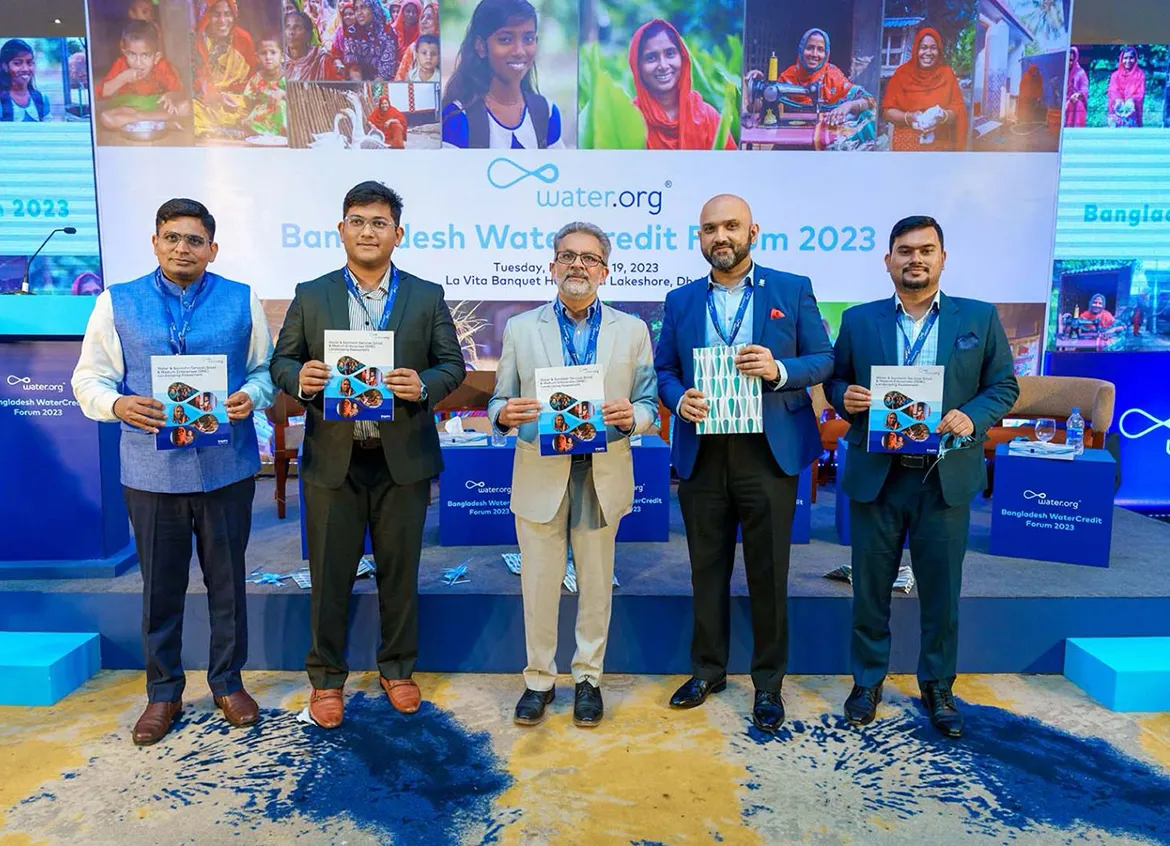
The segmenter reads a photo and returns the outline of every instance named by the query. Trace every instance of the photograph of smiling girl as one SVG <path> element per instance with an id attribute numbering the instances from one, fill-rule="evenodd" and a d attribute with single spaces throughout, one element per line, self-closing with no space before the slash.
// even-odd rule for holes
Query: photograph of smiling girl
<path id="1" fill-rule="evenodd" d="M 739 124 L 739 70 L 742 59 L 743 0 L 720 0 L 699 4 L 682 0 L 664 0 L 649 7 L 639 0 L 581 0 L 582 43 L 579 62 L 579 147 L 593 149 L 736 149 Z"/>
<path id="2" fill-rule="evenodd" d="M 441 5 L 442 142 L 444 147 L 522 149 L 576 147 L 578 8 L 577 0 L 448 0 Z"/>
<path id="3" fill-rule="evenodd" d="M 9 38 L 0 36 L 0 123 L 35 123 L 66 120 L 89 119 L 89 96 L 85 67 L 85 41 L 77 38 Z M 80 64 L 72 58 L 78 51 L 81 55 Z"/>
<path id="4" fill-rule="evenodd" d="M 878 55 L 883 13 L 882 0 L 801 0 L 780 4 L 762 0 L 747 0 L 743 91 L 744 124 L 740 141 L 744 149 L 868 151 L 878 149 L 877 122 Z"/>

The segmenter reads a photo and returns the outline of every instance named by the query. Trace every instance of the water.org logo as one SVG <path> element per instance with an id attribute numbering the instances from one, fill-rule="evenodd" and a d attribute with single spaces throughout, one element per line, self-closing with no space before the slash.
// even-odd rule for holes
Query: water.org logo
<path id="1" fill-rule="evenodd" d="M 1170 430 L 1170 419 L 1161 420 L 1142 408 L 1130 408 L 1121 415 L 1118 424 L 1118 430 L 1127 440 L 1138 440 L 1163 428 Z M 1170 456 L 1170 437 L 1166 437 L 1165 452 Z M 1127 424 L 1132 415 L 1137 418 L 1134 422 Z"/>
<path id="2" fill-rule="evenodd" d="M 14 387 L 19 386 L 19 389 L 25 391 L 46 391 L 59 393 L 63 393 L 65 388 L 64 383 L 37 383 L 32 381 L 31 377 L 23 376 L 10 375 L 7 376 L 7 384 Z"/>
<path id="3" fill-rule="evenodd" d="M 1026 500 L 1037 500 L 1036 504 L 1051 507 L 1059 507 L 1070 508 L 1073 510 L 1079 510 L 1080 500 L 1067 500 L 1049 499 L 1047 492 L 1036 492 L 1029 489 L 1024 491 L 1023 495 Z"/>
<path id="4" fill-rule="evenodd" d="M 465 488 L 478 494 L 494 494 L 511 493 L 511 486 L 501 486 L 497 487 L 489 486 L 484 482 L 469 479 L 465 481 Z"/>
<path id="5" fill-rule="evenodd" d="M 487 168 L 487 181 L 494 187 L 501 190 L 508 190 L 522 184 L 526 186 L 529 179 L 548 187 L 535 186 L 535 200 L 538 206 L 545 208 L 584 209 L 613 208 L 644 210 L 654 217 L 661 213 L 663 204 L 663 189 L 603 189 L 558 185 L 560 173 L 555 164 L 549 162 L 531 170 L 508 158 L 500 157 L 491 161 Z M 666 180 L 664 189 L 672 188 L 672 181 Z"/>

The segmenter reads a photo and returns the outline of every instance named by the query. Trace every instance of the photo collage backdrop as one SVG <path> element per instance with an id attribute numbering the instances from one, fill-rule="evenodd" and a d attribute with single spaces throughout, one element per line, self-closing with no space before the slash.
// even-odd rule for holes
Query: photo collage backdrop
<path id="1" fill-rule="evenodd" d="M 831 334 L 847 305 L 891 294 L 882 260 L 891 223 L 907 214 L 932 214 L 946 230 L 945 291 L 996 301 L 1012 341 L 1019 373 L 1037 372 L 1043 340 L 1070 18 L 1070 0 L 1039 4 L 1026 0 L 749 0 L 305 0 L 89 0 L 102 206 L 106 269 L 110 279 L 132 279 L 147 270 L 154 208 L 171 195 L 193 196 L 206 202 L 221 223 L 217 271 L 255 286 L 277 326 L 295 285 L 343 262 L 337 227 L 344 190 L 365 178 L 383 181 L 405 197 L 404 235 L 394 261 L 446 288 L 472 367 L 494 368 L 506 318 L 552 298 L 551 236 L 566 221 L 590 219 L 611 234 L 614 248 L 603 298 L 646 319 L 656 338 L 665 293 L 707 271 L 696 242 L 699 210 L 708 197 L 728 190 L 748 198 L 761 229 L 755 253 L 759 263 L 811 277 Z"/>

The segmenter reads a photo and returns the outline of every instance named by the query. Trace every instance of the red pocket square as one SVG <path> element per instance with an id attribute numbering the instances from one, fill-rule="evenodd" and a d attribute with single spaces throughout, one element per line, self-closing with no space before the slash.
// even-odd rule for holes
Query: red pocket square
<path id="1" fill-rule="evenodd" d="M 785 317 L 785 314 L 781 310 L 776 308 L 772 308 L 770 314 L 770 319 L 781 319 Z"/>

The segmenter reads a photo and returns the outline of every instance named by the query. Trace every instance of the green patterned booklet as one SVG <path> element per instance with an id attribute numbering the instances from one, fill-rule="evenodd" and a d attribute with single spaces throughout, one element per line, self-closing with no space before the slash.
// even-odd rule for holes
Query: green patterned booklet
<path id="1" fill-rule="evenodd" d="M 694 359 L 695 387 L 703 393 L 708 405 L 708 416 L 696 425 L 697 435 L 759 433 L 763 431 L 762 416 L 761 381 L 759 377 L 745 376 L 737 370 L 734 363 L 735 357 L 743 345 L 696 348 L 693 352 Z"/>

